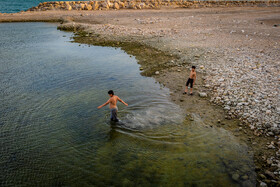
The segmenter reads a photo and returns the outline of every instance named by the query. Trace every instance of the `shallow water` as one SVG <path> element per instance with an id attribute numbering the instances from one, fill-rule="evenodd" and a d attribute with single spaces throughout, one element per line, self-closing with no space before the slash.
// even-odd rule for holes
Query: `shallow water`
<path id="1" fill-rule="evenodd" d="M 247 147 L 241 144 L 228 132 L 222 129 L 209 128 L 200 117 L 193 114 L 193 121 L 187 120 L 182 110 L 175 104 L 169 101 L 169 90 L 163 87 L 152 78 L 141 76 L 136 59 L 117 48 L 81 45 L 69 42 L 71 34 L 55 30 L 57 25 L 44 23 L 6 23 L 0 25 L 0 95 L 1 105 L 0 110 L 1 180 L 1 186 L 12 186 L 16 185 L 29 186 L 81 186 L 91 185 L 106 186 L 110 185 L 115 186 L 183 186 L 194 185 L 221 186 L 255 184 L 255 177 L 252 156 L 247 153 Z M 108 120 L 109 112 L 107 106 L 99 111 L 96 107 L 108 100 L 107 90 L 112 89 L 130 106 L 118 105 L 121 123 L 112 123 Z M 232 178 L 235 173 L 240 177 L 235 182 Z"/>

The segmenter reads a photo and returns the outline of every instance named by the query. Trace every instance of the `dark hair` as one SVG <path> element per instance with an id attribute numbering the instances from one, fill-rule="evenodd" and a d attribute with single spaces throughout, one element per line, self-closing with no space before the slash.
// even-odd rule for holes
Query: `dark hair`
<path id="1" fill-rule="evenodd" d="M 109 90 L 108 93 L 109 94 L 115 95 L 114 94 L 113 90 Z"/>
<path id="2" fill-rule="evenodd" d="M 197 68 L 195 67 L 197 66 L 192 66 L 193 69 Z"/>

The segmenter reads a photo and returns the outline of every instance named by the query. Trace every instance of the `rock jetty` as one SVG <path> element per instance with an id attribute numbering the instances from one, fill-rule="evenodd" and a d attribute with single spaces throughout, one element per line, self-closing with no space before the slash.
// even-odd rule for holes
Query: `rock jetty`
<path id="1" fill-rule="evenodd" d="M 29 9 L 26 11 L 36 11 L 59 10 L 67 10 L 65 11 L 80 10 L 90 11 L 99 10 L 103 10 L 116 9 L 114 10 L 123 9 L 158 9 L 162 7 L 179 8 L 191 8 L 214 7 L 236 7 L 250 6 L 254 7 L 273 6 L 280 6 L 280 0 L 270 1 L 198 1 L 166 0 L 163 1 L 159 0 L 116 0 L 112 1 L 108 0 L 106 1 L 65 1 L 45 2 L 41 3 L 37 6 Z"/>

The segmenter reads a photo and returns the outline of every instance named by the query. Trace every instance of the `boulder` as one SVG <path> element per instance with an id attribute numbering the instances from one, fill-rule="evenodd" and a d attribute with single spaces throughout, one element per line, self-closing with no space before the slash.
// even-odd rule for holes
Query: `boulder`
<path id="1" fill-rule="evenodd" d="M 128 8 L 133 9 L 135 9 L 136 6 L 134 2 L 132 1 L 133 2 L 129 2 Z"/>
<path id="2" fill-rule="evenodd" d="M 104 2 L 102 3 L 101 4 L 102 8 L 109 9 L 109 7 L 108 3 Z"/>
<path id="3" fill-rule="evenodd" d="M 71 11 L 72 10 L 72 6 L 68 4 L 66 6 L 66 10 Z"/>
<path id="4" fill-rule="evenodd" d="M 113 8 L 114 4 L 112 3 L 108 0 L 105 2 L 108 4 L 109 8 Z"/>
<path id="5" fill-rule="evenodd" d="M 97 1 L 95 1 L 93 5 L 93 10 L 98 10 L 100 5 L 99 6 L 99 2 Z"/>
<path id="6" fill-rule="evenodd" d="M 85 9 L 85 4 L 80 4 L 80 9 L 83 10 Z"/>
<path id="7" fill-rule="evenodd" d="M 113 6 L 113 8 L 117 10 L 121 8 L 120 7 L 118 3 L 116 1 Z"/>
<path id="8" fill-rule="evenodd" d="M 140 9 L 144 9 L 146 6 L 146 4 L 144 3 L 140 3 L 139 5 Z"/>
<path id="9" fill-rule="evenodd" d="M 87 4 L 86 3 L 84 10 L 92 10 L 93 9 L 91 5 Z"/>
<path id="10" fill-rule="evenodd" d="M 126 5 L 122 2 L 119 2 L 119 6 L 120 8 L 124 8 L 125 6 Z"/>

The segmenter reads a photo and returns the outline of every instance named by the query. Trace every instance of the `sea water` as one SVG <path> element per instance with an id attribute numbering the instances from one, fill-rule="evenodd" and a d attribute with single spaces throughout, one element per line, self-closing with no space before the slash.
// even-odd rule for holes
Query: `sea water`
<path id="1" fill-rule="evenodd" d="M 14 13 L 22 11 L 24 11 L 30 8 L 38 5 L 39 3 L 44 2 L 48 2 L 48 0 L 0 0 L 0 13 Z M 68 0 L 62 0 L 65 1 L 70 1 Z"/>
<path id="2" fill-rule="evenodd" d="M 241 144 L 228 132 L 222 129 L 208 128 L 204 121 L 197 116 L 193 115 L 194 121 L 187 121 L 179 106 L 169 101 L 169 90 L 158 83 L 152 78 L 141 76 L 136 59 L 117 48 L 82 45 L 75 43 L 71 43 L 71 34 L 57 30 L 55 24 L 41 23 L 5 23 L 0 25 L 0 148 L 0 160 L 1 186 L 87 186 L 91 185 L 100 186 L 189 186 L 193 185 L 222 186 L 254 185 L 255 181 L 254 164 L 246 146 Z M 107 101 L 108 97 L 107 92 L 111 88 L 117 95 L 130 105 L 127 107 L 118 103 L 120 123 L 111 123 L 109 119 L 109 110 L 107 106 L 98 110 L 97 107 Z M 236 180 L 231 179 L 233 175 L 238 176 Z"/>

